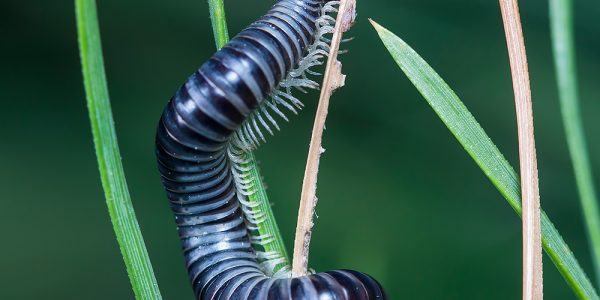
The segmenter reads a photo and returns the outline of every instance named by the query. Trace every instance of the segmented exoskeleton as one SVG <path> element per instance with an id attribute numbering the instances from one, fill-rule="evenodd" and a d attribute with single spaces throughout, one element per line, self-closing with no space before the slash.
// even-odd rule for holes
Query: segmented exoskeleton
<path id="1" fill-rule="evenodd" d="M 261 129 L 273 133 L 272 127 L 279 129 L 273 113 L 287 120 L 280 107 L 295 112 L 302 107 L 301 102 L 291 95 L 291 89 L 317 88 L 318 84 L 307 78 L 306 74 L 314 74 L 309 68 L 321 64 L 328 51 L 326 35 L 332 32 L 335 20 L 327 14 L 335 11 L 336 2 L 323 0 L 281 0 L 274 5 L 269 12 L 235 37 L 196 71 L 177 92 L 165 109 L 157 129 L 156 152 L 159 169 L 176 220 L 190 279 L 197 297 L 205 299 L 385 299 L 383 290 L 375 280 L 362 273 L 348 270 L 330 271 L 291 279 L 284 271 L 273 276 L 273 267 L 282 259 L 275 253 L 257 253 L 252 246 L 252 240 L 261 239 L 250 234 L 256 224 L 261 222 L 261 216 L 253 212 L 247 197 L 253 191 L 244 166 L 247 161 L 245 153 L 256 148 L 265 138 Z"/>

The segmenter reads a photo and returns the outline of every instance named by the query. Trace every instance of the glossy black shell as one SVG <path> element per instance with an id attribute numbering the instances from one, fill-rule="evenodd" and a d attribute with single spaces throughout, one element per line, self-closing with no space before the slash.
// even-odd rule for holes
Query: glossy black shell
<path id="1" fill-rule="evenodd" d="M 160 174 L 174 213 L 190 279 L 198 299 L 385 299 L 382 288 L 374 279 L 360 272 L 345 270 L 327 272 L 291 279 L 275 279 L 268 277 L 260 270 L 236 195 L 235 185 L 226 151 L 229 138 L 248 116 L 278 84 L 302 57 L 313 40 L 316 19 L 321 15 L 321 7 L 328 1 L 305 1 L 283 0 L 277 2 L 269 12 L 235 37 L 196 71 L 176 93 L 165 108 L 157 129 L 156 152 Z"/>

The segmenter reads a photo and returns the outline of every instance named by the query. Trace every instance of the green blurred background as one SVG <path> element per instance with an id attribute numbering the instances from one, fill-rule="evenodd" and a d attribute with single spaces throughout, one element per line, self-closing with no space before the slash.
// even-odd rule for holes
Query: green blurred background
<path id="1" fill-rule="evenodd" d="M 316 226 L 311 247 L 310 265 L 317 270 L 352 268 L 372 274 L 386 287 L 392 299 L 520 299 L 521 249 L 520 220 L 455 140 L 389 57 L 366 18 L 371 17 L 403 38 L 435 68 L 462 99 L 513 165 L 517 166 L 516 125 L 507 56 L 497 1 L 475 0 L 358 0 L 358 22 L 350 34 L 357 39 L 346 45 L 350 52 L 342 57 L 348 85 L 333 96 L 324 143 L 327 150 L 321 162 Z M 72 1 L 10 0 L 0 3 L 0 18 L 3 40 L 0 49 L 0 136 L 0 193 L 3 205 L 0 211 L 0 299 L 133 299 L 132 293 L 105 206 L 94 155 L 81 78 Z M 205 0 L 146 1 L 99 1 L 98 5 L 108 81 L 123 160 L 132 198 L 164 299 L 192 299 L 172 217 L 157 174 L 153 153 L 154 129 L 165 102 L 190 73 L 215 51 Z M 578 201 L 561 122 L 551 52 L 546 1 L 523 0 L 521 6 L 534 96 L 542 204 L 589 275 L 593 277 Z M 307 108 L 257 153 L 281 229 L 291 251 L 300 190 L 317 95 L 312 93 L 302 98 Z M 600 79 L 600 1 L 576 1 L 577 53 L 584 118 L 595 174 L 600 177 L 599 137 Z M 274 2 L 265 0 L 227 0 L 226 7 L 232 35 L 263 13 Z M 550 261 L 545 259 L 545 299 L 575 299 L 572 293 Z"/>

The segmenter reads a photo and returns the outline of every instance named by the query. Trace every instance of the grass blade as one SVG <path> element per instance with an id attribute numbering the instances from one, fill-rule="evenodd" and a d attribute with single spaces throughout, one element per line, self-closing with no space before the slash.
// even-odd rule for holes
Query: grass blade
<path id="1" fill-rule="evenodd" d="M 258 223 L 256 232 L 258 236 L 269 236 L 271 241 L 262 245 L 264 252 L 271 253 L 276 253 L 284 260 L 276 264 L 271 272 L 276 273 L 283 269 L 289 269 L 289 258 L 287 251 L 268 198 L 264 184 L 257 165 L 255 155 L 251 152 L 246 152 L 249 163 L 243 167 L 249 168 L 249 179 L 254 183 L 255 193 L 248 196 L 250 202 L 259 204 L 252 208 L 253 212 L 259 212 L 264 213 L 265 221 Z M 223 0 L 208 0 L 211 21 L 217 49 L 222 48 L 229 40 L 229 36 L 227 30 L 227 24 Z"/>
<path id="2" fill-rule="evenodd" d="M 458 97 L 436 72 L 413 50 L 402 40 L 391 32 L 376 23 L 372 22 L 384 44 L 396 62 L 460 143 L 494 185 L 506 199 L 517 214 L 521 214 L 520 180 L 517 174 Z M 542 212 L 541 220 L 542 232 L 542 241 L 544 249 L 576 295 L 581 299 L 600 299 L 591 283 L 567 245 L 545 213 Z"/>
<path id="3" fill-rule="evenodd" d="M 229 36 L 227 26 L 225 11 L 223 0 L 208 0 L 210 17 L 213 30 L 214 39 L 218 49 L 224 46 L 229 40 Z"/>
<path id="4" fill-rule="evenodd" d="M 594 187 L 594 183 L 584 132 L 579 105 L 579 97 L 578 93 L 574 46 L 573 13 L 572 0 L 550 0 L 550 18 L 554 57 L 562 116 L 568 145 L 578 189 L 592 255 L 598 287 L 600 287 L 600 214 L 597 195 Z"/>
<path id="5" fill-rule="evenodd" d="M 130 198 L 121 161 L 111 109 L 105 75 L 95 0 L 75 0 L 80 52 L 85 89 L 95 148 L 103 187 L 110 216 L 136 299 L 162 299 L 159 290 Z"/>

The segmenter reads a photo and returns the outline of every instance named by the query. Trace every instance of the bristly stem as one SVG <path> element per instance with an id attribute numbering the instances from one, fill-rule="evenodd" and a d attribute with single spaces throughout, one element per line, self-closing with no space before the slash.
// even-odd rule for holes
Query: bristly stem
<path id="1" fill-rule="evenodd" d="M 247 152 L 248 164 L 243 166 L 250 169 L 249 173 L 254 184 L 253 188 L 255 192 L 248 196 L 250 202 L 259 203 L 259 205 L 252 208 L 255 211 L 259 211 L 264 214 L 265 221 L 257 224 L 257 232 L 259 236 L 266 236 L 271 237 L 272 241 L 264 245 L 262 251 L 269 253 L 277 253 L 286 260 L 278 264 L 271 271 L 275 273 L 284 268 L 289 268 L 289 260 L 286 248 L 270 204 L 263 181 L 258 168 L 254 154 L 251 152 Z M 229 36 L 227 30 L 227 24 L 224 7 L 223 0 L 208 0 L 212 26 L 215 38 L 217 49 L 222 48 L 229 40 Z"/>
<path id="2" fill-rule="evenodd" d="M 573 5 L 571 0 L 550 0 L 550 18 L 554 57 L 562 116 L 568 145 L 574 171 L 589 240 L 589 244 L 595 268 L 597 287 L 600 287 L 600 212 L 588 153 L 579 104 L 579 98 L 577 84 L 577 75 L 575 59 L 575 47 L 573 23 Z"/>
<path id="3" fill-rule="evenodd" d="M 308 272 L 308 263 L 309 247 L 312 234 L 313 221 L 317 200 L 316 194 L 317 180 L 320 158 L 323 152 L 322 143 L 322 138 L 329 105 L 329 100 L 334 90 L 344 85 L 345 76 L 341 72 L 341 63 L 337 60 L 342 34 L 349 29 L 353 22 L 355 17 L 355 8 L 356 4 L 355 0 L 341 0 L 338 10 L 335 27 L 331 41 L 330 48 L 318 105 L 311 138 L 305 171 L 299 208 L 298 218 L 295 236 L 292 270 L 292 277 L 305 276 Z"/>
<path id="4" fill-rule="evenodd" d="M 499 0 L 506 37 L 513 83 L 517 120 L 521 183 L 522 204 L 523 268 L 523 300 L 543 300 L 543 279 L 540 212 L 540 203 L 537 162 L 535 144 L 532 102 L 526 53 L 517 0 Z"/>
<path id="5" fill-rule="evenodd" d="M 103 187 L 111 221 L 116 235 L 136 299 L 162 299 L 130 198 L 121 161 L 110 103 L 103 61 L 99 28 L 95 0 L 75 0 L 78 35 L 83 77 L 96 154 Z"/>

